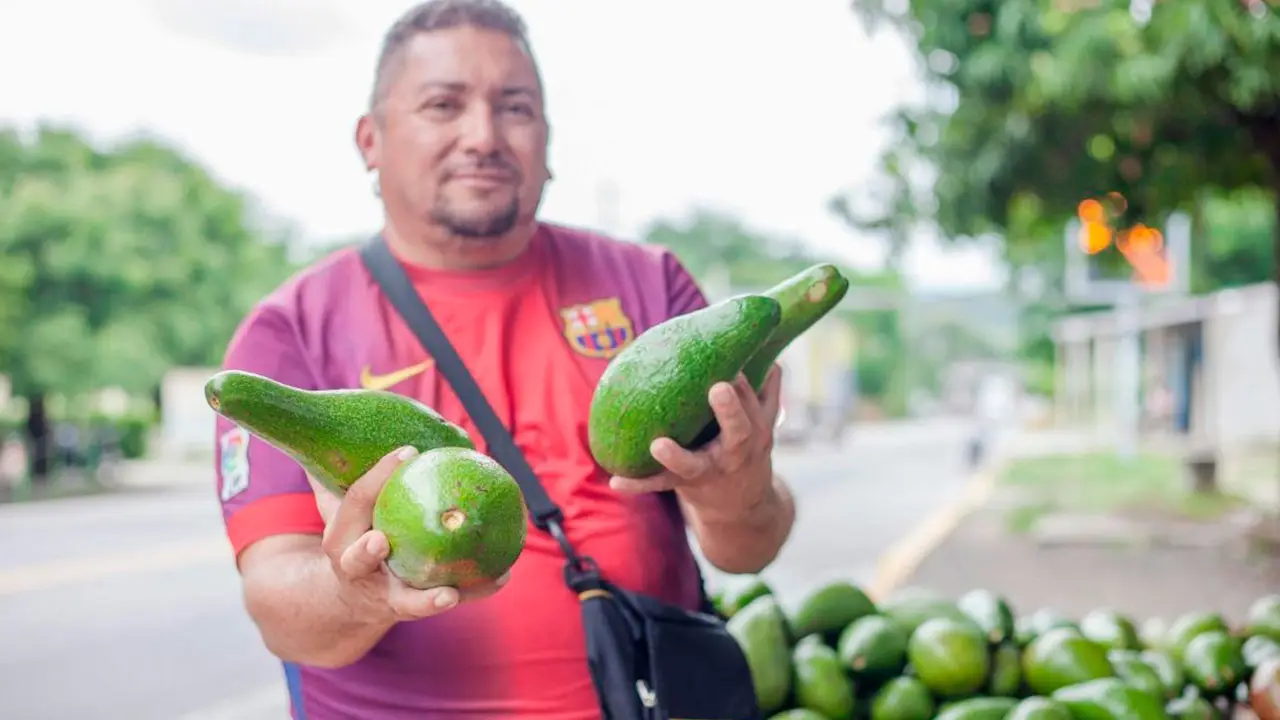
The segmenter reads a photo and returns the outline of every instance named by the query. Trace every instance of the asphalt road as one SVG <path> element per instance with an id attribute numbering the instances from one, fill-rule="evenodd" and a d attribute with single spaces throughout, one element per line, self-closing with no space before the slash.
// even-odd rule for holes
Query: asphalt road
<path id="1" fill-rule="evenodd" d="M 261 648 L 255 630 L 245 614 L 211 490 L 189 485 L 166 490 L 0 507 L 0 718 L 39 720 L 282 720 L 288 716 L 280 665 Z M 841 450 L 822 443 L 778 450 L 777 466 L 797 490 L 800 518 L 789 546 L 766 574 L 786 601 L 821 579 L 840 576 L 869 583 L 879 557 L 918 520 L 961 495 L 965 424 L 945 421 L 858 427 Z"/>

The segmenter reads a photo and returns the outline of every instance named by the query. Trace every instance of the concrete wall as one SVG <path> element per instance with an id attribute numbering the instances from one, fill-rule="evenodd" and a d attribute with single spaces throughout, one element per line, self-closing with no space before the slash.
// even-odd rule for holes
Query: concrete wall
<path id="1" fill-rule="evenodd" d="M 1239 444 L 1280 438 L 1280 366 L 1276 352 L 1277 304 L 1275 285 L 1263 284 L 1216 294 L 1205 332 L 1206 371 L 1212 375 L 1213 395 L 1217 402 L 1209 410 L 1212 414 L 1212 426 L 1219 439 L 1229 444 Z"/>

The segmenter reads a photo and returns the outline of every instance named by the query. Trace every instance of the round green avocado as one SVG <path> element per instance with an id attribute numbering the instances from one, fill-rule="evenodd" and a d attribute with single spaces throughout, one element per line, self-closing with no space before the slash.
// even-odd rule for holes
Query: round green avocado
<path id="1" fill-rule="evenodd" d="M 374 507 L 373 527 L 386 535 L 391 550 L 386 563 L 389 570 L 411 587 L 422 589 L 444 586 L 464 589 L 496 580 L 512 567 L 523 550 L 528 529 L 524 501 L 517 483 L 497 461 L 475 450 L 458 447 L 443 447 L 429 450 L 397 468 L 379 494 Z"/>

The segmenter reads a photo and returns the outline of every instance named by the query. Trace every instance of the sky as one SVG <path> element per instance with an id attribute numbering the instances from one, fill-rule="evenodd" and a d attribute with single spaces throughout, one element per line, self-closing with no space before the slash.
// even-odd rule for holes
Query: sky
<path id="1" fill-rule="evenodd" d="M 550 163 L 555 176 L 542 203 L 542 219 L 604 230 L 634 239 L 655 219 L 681 220 L 698 206 L 733 213 L 754 229 L 805 242 L 815 251 L 866 269 L 877 269 L 884 253 L 876 239 L 852 232 L 825 210 L 831 195 L 871 185 L 877 156 L 888 138 L 882 119 L 898 103 L 921 92 L 904 42 L 887 32 L 868 38 L 844 0 L 745 3 L 733 0 L 509 0 L 525 17 L 546 85 L 551 131 Z M 44 0 L 0 7 L 0 122 L 30 123 L 42 118 L 70 123 L 103 141 L 138 132 L 153 133 L 179 145 L 226 183 L 247 190 L 318 243 L 376 231 L 381 213 L 354 145 L 354 124 L 366 100 L 379 44 L 387 26 L 413 2 L 398 0 Z M 905 273 L 921 290 L 946 291 L 995 288 L 1004 273 L 989 249 L 949 249 L 922 237 L 905 259 Z"/>

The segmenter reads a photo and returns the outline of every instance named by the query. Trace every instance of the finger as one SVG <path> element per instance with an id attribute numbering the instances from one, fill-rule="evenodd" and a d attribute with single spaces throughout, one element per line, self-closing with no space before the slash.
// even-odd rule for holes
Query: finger
<path id="1" fill-rule="evenodd" d="M 775 364 L 763 384 L 760 393 L 760 410 L 765 428 L 773 428 L 776 424 L 780 410 L 781 398 L 782 376 L 783 370 L 780 365 Z"/>
<path id="2" fill-rule="evenodd" d="M 386 537 L 381 531 L 371 530 L 345 549 L 339 557 L 339 567 L 344 574 L 351 578 L 361 578 L 371 575 L 379 570 L 383 562 L 389 554 L 389 545 Z"/>
<path id="3" fill-rule="evenodd" d="M 398 579 L 388 574 L 388 604 L 399 617 L 416 619 L 428 617 L 444 612 L 456 606 L 460 599 L 459 591 L 452 587 L 442 587 L 420 590 L 409 587 Z"/>
<path id="4" fill-rule="evenodd" d="M 675 475 L 676 485 L 681 481 L 694 481 L 708 473 L 712 468 L 712 462 L 710 454 L 705 451 L 688 450 L 669 438 L 659 438 L 650 445 L 651 455 L 671 473 Z"/>
<path id="5" fill-rule="evenodd" d="M 414 447 L 404 447 L 385 456 L 367 473 L 349 487 L 333 518 L 330 528 L 331 546 L 342 549 L 355 542 L 371 528 L 373 511 L 379 493 L 396 467 L 418 455 Z"/>
<path id="6" fill-rule="evenodd" d="M 320 514 L 326 527 L 330 524 L 340 504 L 340 499 L 308 474 L 307 479 L 313 490 L 317 507 Z"/>
<path id="7" fill-rule="evenodd" d="M 610 479 L 610 488 L 616 491 L 628 494 L 641 494 L 671 490 L 681 484 L 681 479 L 669 472 L 663 472 L 651 477 L 638 479 L 615 476 Z"/>
<path id="8" fill-rule="evenodd" d="M 735 385 L 728 383 L 716 383 L 709 394 L 710 403 L 721 430 L 718 440 L 723 454 L 726 459 L 741 455 L 752 434 L 752 421 L 744 408 Z"/>
<path id="9" fill-rule="evenodd" d="M 740 373 L 733 384 L 738 395 L 739 401 L 753 425 L 758 425 L 762 419 L 760 399 L 756 391 L 744 375 Z"/>

